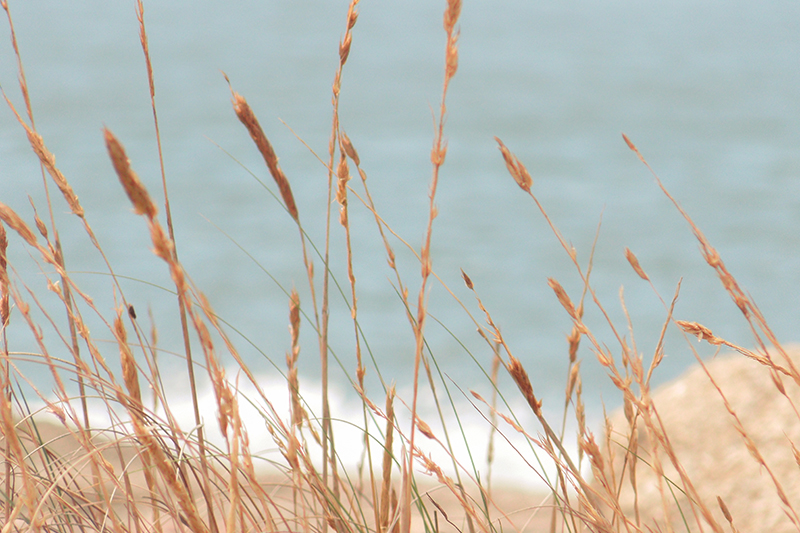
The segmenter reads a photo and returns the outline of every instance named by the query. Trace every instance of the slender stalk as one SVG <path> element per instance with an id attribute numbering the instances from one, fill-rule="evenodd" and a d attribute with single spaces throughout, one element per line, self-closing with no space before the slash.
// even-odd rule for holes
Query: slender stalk
<path id="1" fill-rule="evenodd" d="M 329 162 L 327 166 L 328 172 L 324 267 L 321 318 L 319 326 L 319 343 L 321 367 L 322 407 L 322 422 L 323 428 L 322 443 L 323 465 L 322 482 L 328 488 L 328 467 L 332 469 L 333 497 L 339 500 L 339 480 L 336 472 L 335 443 L 331 425 L 331 416 L 329 402 L 329 372 L 328 349 L 330 257 L 331 213 L 331 202 L 333 191 L 333 170 L 337 141 L 340 131 L 338 107 L 343 69 L 349 55 L 352 41 L 352 29 L 356 22 L 358 14 L 355 8 L 360 0 L 351 0 L 348 9 L 346 30 L 339 46 L 339 62 L 332 87 L 333 116 L 328 148 Z M 327 530 L 327 524 L 322 524 L 322 531 Z M 346 221 L 346 210 L 344 216 Z"/>
<path id="2" fill-rule="evenodd" d="M 188 376 L 199 449 L 199 457 L 203 473 L 203 495 L 206 500 L 210 524 L 212 533 L 218 533 L 218 528 L 214 512 L 214 507 L 211 503 L 206 447 L 203 422 L 200 413 L 193 359 L 186 310 L 184 302 L 183 287 L 179 286 L 177 300 Z M 155 83 L 144 19 L 144 8 L 142 0 L 137 0 L 136 13 L 139 26 L 140 43 L 144 54 L 156 140 L 164 201 L 164 207 L 169 237 L 173 244 L 172 250 L 175 262 L 179 262 L 167 184 L 158 116 L 155 100 Z M 158 515 L 158 506 L 154 504 L 153 508 L 156 518 Z"/>
<path id="3" fill-rule="evenodd" d="M 414 459 L 420 363 L 423 357 L 424 339 L 424 331 L 427 313 L 427 284 L 432 268 L 432 260 L 430 253 L 433 221 L 437 214 L 435 201 L 440 169 L 444 162 L 447 150 L 443 133 L 446 114 L 446 96 L 450 81 L 455 74 L 458 66 L 457 32 L 455 26 L 461 11 L 461 0 L 449 0 L 444 17 L 444 27 L 447 37 L 445 59 L 445 72 L 439 114 L 437 132 L 431 154 L 431 161 L 433 166 L 429 197 L 429 210 L 427 227 L 421 252 L 421 283 L 417 301 L 417 317 L 413 329 L 415 340 L 415 347 L 413 381 L 413 393 L 411 413 L 412 426 L 410 432 L 407 466 L 408 475 L 412 475 Z M 401 533 L 410 533 L 411 491 L 411 482 L 404 485 L 404 492 L 402 502 Z"/>

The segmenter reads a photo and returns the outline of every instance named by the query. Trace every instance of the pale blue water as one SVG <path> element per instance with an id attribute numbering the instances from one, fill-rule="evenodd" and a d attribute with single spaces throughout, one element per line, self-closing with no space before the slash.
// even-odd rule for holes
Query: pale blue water
<path id="1" fill-rule="evenodd" d="M 625 131 L 718 250 L 730 270 L 757 303 L 781 342 L 796 341 L 800 296 L 800 96 L 800 8 L 796 3 L 699 1 L 652 4 L 630 1 L 540 3 L 521 1 L 463 3 L 459 70 L 449 89 L 446 131 L 449 148 L 437 198 L 440 215 L 434 223 L 434 268 L 482 324 L 481 312 L 459 278 L 464 268 L 550 410 L 562 403 L 570 322 L 545 281 L 558 278 L 575 300 L 582 289 L 573 267 L 535 207 L 509 177 L 492 136 L 499 136 L 531 170 L 535 193 L 585 265 L 602 214 L 592 277 L 597 294 L 623 334 L 629 336 L 618 299 L 623 284 L 639 350 L 650 357 L 666 313 L 653 291 L 632 272 L 623 255 L 626 246 L 633 250 L 665 301 L 684 278 L 675 318 L 699 321 L 730 342 L 752 347 L 749 328 L 701 256 L 690 230 L 619 135 Z M 296 228 L 286 213 L 226 151 L 275 189 L 254 146 L 232 111 L 222 70 L 257 113 L 294 188 L 304 226 L 319 247 L 323 242 L 326 170 L 280 121 L 286 123 L 325 160 L 331 119 L 330 91 L 348 3 L 316 0 L 305 2 L 147 2 L 145 14 L 157 88 L 156 94 L 180 258 L 220 315 L 253 343 L 232 334 L 244 357 L 265 377 L 274 372 L 263 353 L 281 368 L 289 345 L 287 296 L 227 235 L 248 251 L 287 290 L 296 285 L 305 304 L 310 304 Z M 170 287 L 166 269 L 150 252 L 145 223 L 133 215 L 105 155 L 100 128 L 107 125 L 124 143 L 135 168 L 158 198 L 160 180 L 143 59 L 132 2 L 11 2 L 38 129 L 76 191 L 118 274 Z M 381 216 L 407 241 L 419 249 L 426 221 L 434 109 L 438 114 L 444 58 L 443 2 L 377 2 L 363 1 L 342 85 L 341 122 L 359 153 Z M 385 379 L 409 386 L 414 343 L 371 214 L 351 198 L 361 326 Z M 38 166 L 15 119 L 4 106 L 0 111 L 0 199 L 31 220 L 27 194 L 46 213 Z M 483 376 L 458 342 L 431 320 L 428 338 L 443 372 L 464 387 L 489 393 Z M 141 317 L 152 306 L 163 350 L 180 351 L 174 300 L 160 290 L 133 280 L 122 284 Z M 459 306 L 435 283 L 430 294 L 430 309 L 486 367 L 491 357 Z M 54 201 L 70 270 L 100 272 L 104 266 L 62 201 Z M 580 353 L 586 400 L 595 420 L 604 402 L 616 407 L 621 401 L 586 345 Z M 354 372 L 353 331 L 341 299 L 335 296 L 331 341 L 351 377 Z M 660 382 L 680 374 L 694 359 L 673 325 L 667 338 L 667 358 L 653 380 Z M 1 25 L 0 83 L 15 105 L 22 107 L 6 25 Z M 76 275 L 108 319 L 113 305 L 110 280 L 97 274 Z M 311 382 L 318 376 L 318 352 L 309 323 L 303 324 L 302 373 Z M 347 294 L 342 231 L 334 216 L 331 266 Z M 25 279 L 42 292 L 42 280 L 13 236 L 11 253 Z M 394 239 L 404 280 L 414 295 L 419 287 L 419 267 Z M 587 302 L 586 321 L 618 358 L 619 349 L 595 307 Z M 11 349 L 34 349 L 17 314 Z M 380 398 L 378 381 L 370 365 L 368 388 Z M 178 370 L 180 362 L 165 355 L 161 364 Z M 92 332 L 110 339 L 98 322 Z M 338 373 L 332 379 L 344 389 L 346 380 Z M 316 260 L 317 283 L 323 268 Z"/>

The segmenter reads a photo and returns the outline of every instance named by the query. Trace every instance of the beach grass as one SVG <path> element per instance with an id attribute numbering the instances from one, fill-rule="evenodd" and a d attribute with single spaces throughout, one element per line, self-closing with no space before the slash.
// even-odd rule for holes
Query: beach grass
<path id="1" fill-rule="evenodd" d="M 496 138 L 499 161 L 549 226 L 582 285 L 582 293 L 569 295 L 558 279 L 548 278 L 554 312 L 564 312 L 573 323 L 563 351 L 570 364 L 564 382 L 563 414 L 550 419 L 524 368 L 467 271 L 461 279 L 474 299 L 464 302 L 437 276 L 432 244 L 436 238 L 437 189 L 447 153 L 446 128 L 448 86 L 458 73 L 460 0 L 445 2 L 442 93 L 435 111 L 430 184 L 424 234 L 403 239 L 387 224 L 372 197 L 359 152 L 339 124 L 339 97 L 358 19 L 357 0 L 343 14 L 338 68 L 332 74 L 332 121 L 326 157 L 328 209 L 324 243 L 313 243 L 303 228 L 303 210 L 254 111 L 229 78 L 233 120 L 239 119 L 262 158 L 288 216 L 297 227 L 309 297 L 306 302 L 293 290 L 286 304 L 285 411 L 279 407 L 238 351 L 227 330 L 179 258 L 160 141 L 154 82 L 142 1 L 137 1 L 137 12 L 161 167 L 161 190 L 150 190 L 139 178 L 121 140 L 108 127 L 103 130 L 106 153 L 135 213 L 145 221 L 153 254 L 161 260 L 172 282 L 180 320 L 193 423 L 180 423 L 173 410 L 176 401 L 160 372 L 156 336 L 144 329 L 69 180 L 36 127 L 10 9 L 3 3 L 19 68 L 18 77 L 24 110 L 5 98 L 41 167 L 49 201 L 31 218 L 0 203 L 0 317 L 3 321 L 0 420 L 3 466 L 0 475 L 0 531 L 86 532 L 91 531 L 220 533 L 274 531 L 354 532 L 637 531 L 674 528 L 670 520 L 655 523 L 638 504 L 637 469 L 650 469 L 664 515 L 676 517 L 681 531 L 738 530 L 724 499 L 709 500 L 698 491 L 671 443 L 652 398 L 650 381 L 664 355 L 663 340 L 668 327 L 683 331 L 698 362 L 693 340 L 732 349 L 769 373 L 778 392 L 800 385 L 800 373 L 746 292 L 740 287 L 713 246 L 669 192 L 629 137 L 622 138 L 695 234 L 702 256 L 751 327 L 754 349 L 733 345 L 695 322 L 677 320 L 672 313 L 679 291 L 661 300 L 666 318 L 654 352 L 644 355 L 624 336 L 631 324 L 614 324 L 591 285 L 591 262 L 582 264 L 537 197 L 534 177 L 512 150 L 513 141 Z M 407 363 L 411 394 L 401 399 L 393 386 L 368 392 L 351 232 L 378 231 L 415 351 Z M 487 470 L 460 454 L 457 442 L 467 440 L 466 431 L 443 413 L 456 406 L 426 344 L 429 292 L 432 284 L 441 284 L 483 339 L 493 359 L 481 390 L 492 392 L 486 399 L 473 384 L 463 390 L 484 417 L 489 443 Z M 351 386 L 360 401 L 363 460 L 358 471 L 349 471 L 337 453 L 329 377 L 334 370 L 328 341 L 333 283 L 341 284 L 353 330 Z M 52 207 L 63 202 L 100 255 L 112 280 L 116 309 L 110 314 L 84 292 L 69 268 L 70 249 L 63 250 Z M 625 431 L 587 427 L 578 350 L 597 359 L 624 399 Z M 492 485 L 492 448 L 497 441 L 521 438 L 527 449 L 514 449 L 548 490 L 504 492 Z M 731 407 L 728 412 L 752 458 L 772 480 L 787 520 L 800 527 L 797 508 Z M 45 288 L 24 283 L 7 260 L 9 246 L 23 246 L 47 275 Z M 242 414 L 243 404 L 257 409 L 277 453 L 263 458 L 254 449 Z M 320 390 L 307 394 L 299 380 L 298 362 L 301 350 L 320 359 Z M 617 344 L 609 348 L 582 322 L 586 305 L 597 307 Z M 9 328 L 28 329 L 38 346 L 36 353 L 19 353 L 9 341 Z M 34 378 L 19 370 L 22 362 L 34 364 L 53 379 L 53 392 L 37 392 Z M 398 246 L 412 252 L 419 266 L 419 277 L 402 274 L 395 261 Z M 536 425 L 524 427 L 508 398 L 522 398 Z M 200 412 L 200 382 L 213 389 L 214 415 Z M 375 225 L 367 228 L 351 226 L 350 209 L 367 211 Z M 328 266 L 332 256 L 345 259 L 347 280 L 336 280 Z M 422 398 L 432 398 L 439 421 L 425 421 L 419 413 Z M 645 268 L 627 248 L 627 261 L 643 283 L 651 283 Z M 318 344 L 301 347 L 299 329 L 311 327 Z M 442 449 L 447 460 L 433 459 L 422 443 Z M 502 390 L 499 373 L 507 373 L 517 390 Z M 331 248 L 331 234 L 344 233 L 344 249 Z M 89 316 L 105 325 L 103 333 L 88 331 Z M 43 321 L 58 332 L 56 342 L 42 334 Z M 57 306 L 41 304 L 43 291 L 57 296 Z M 213 423 L 223 440 L 209 439 L 206 424 Z M 538 470 L 543 462 L 553 466 L 549 475 Z M 110 422 L 98 427 L 96 413 Z M 101 338 L 114 339 L 111 349 Z"/>

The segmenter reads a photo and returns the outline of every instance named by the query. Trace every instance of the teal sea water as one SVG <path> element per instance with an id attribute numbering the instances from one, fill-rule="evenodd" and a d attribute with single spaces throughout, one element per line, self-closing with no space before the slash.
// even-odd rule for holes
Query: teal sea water
<path id="1" fill-rule="evenodd" d="M 657 294 L 634 274 L 623 254 L 629 246 L 667 303 L 682 280 L 675 318 L 700 322 L 734 344 L 753 346 L 751 330 L 702 257 L 690 229 L 622 139 L 622 131 L 630 137 L 678 201 L 702 229 L 783 342 L 796 341 L 800 299 L 800 66 L 800 7 L 791 2 L 682 1 L 645 4 L 627 0 L 547 3 L 516 0 L 507 2 L 465 1 L 460 23 L 459 68 L 447 94 L 447 159 L 441 173 L 433 235 L 433 268 L 481 324 L 484 319 L 459 274 L 466 271 L 551 414 L 563 405 L 570 321 L 546 281 L 557 278 L 576 302 L 582 289 L 577 273 L 536 207 L 509 177 L 493 137 L 498 136 L 527 166 L 534 180 L 533 190 L 586 269 L 597 233 L 591 278 L 597 295 L 620 332 L 649 360 L 667 313 Z M 283 395 L 278 371 L 289 348 L 287 291 L 296 286 L 310 313 L 310 299 L 295 223 L 250 172 L 275 191 L 262 159 L 233 112 L 223 70 L 258 116 L 293 187 L 305 229 L 318 248 L 324 244 L 327 172 L 316 156 L 326 160 L 331 124 L 331 88 L 348 5 L 343 1 L 192 3 L 182 1 L 144 3 L 165 161 L 180 258 L 221 317 L 245 360 Z M 178 319 L 166 267 L 150 253 L 146 224 L 133 214 L 105 153 L 100 129 L 107 125 L 125 145 L 134 167 L 160 202 L 160 174 L 145 70 L 133 2 L 10 2 L 38 130 L 79 196 L 100 241 L 146 329 L 149 308 L 158 327 L 163 369 L 180 373 Z M 382 2 L 363 0 L 342 80 L 340 122 L 358 151 L 377 206 L 386 223 L 418 250 L 427 220 L 434 119 L 440 104 L 444 61 L 443 1 Z M 351 216 L 360 323 L 369 348 L 368 392 L 383 396 L 373 359 L 384 380 L 410 390 L 414 341 L 371 214 L 351 196 Z M 463 308 L 436 282 L 430 290 L 429 344 L 447 384 L 488 394 L 490 389 L 476 361 L 488 369 L 492 357 Z M 0 199 L 32 222 L 29 194 L 44 219 L 47 211 L 39 166 L 16 119 L 5 105 L 0 108 Z M 114 292 L 101 259 L 60 197 L 53 202 L 68 266 L 107 320 L 113 316 Z M 331 344 L 344 369 L 332 375 L 341 411 L 358 411 L 345 377 L 354 375 L 353 326 L 341 296 L 333 290 Z M 589 418 L 598 421 L 603 406 L 618 407 L 620 400 L 585 342 L 579 352 Z M 653 380 L 660 383 L 681 373 L 695 358 L 673 325 L 666 336 L 667 355 Z M 0 84 L 15 106 L 23 110 L 7 25 L 0 23 Z M 301 375 L 311 391 L 319 377 L 319 355 L 310 322 L 302 325 Z M 44 295 L 45 279 L 14 236 L 9 254 L 20 278 Z M 347 295 L 344 236 L 333 205 L 331 269 Z M 403 244 L 393 239 L 402 275 L 413 296 L 419 290 L 419 266 Z M 586 301 L 586 322 L 618 358 L 619 346 L 595 305 Z M 18 314 L 8 333 L 14 351 L 34 351 L 36 346 Z M 39 366 L 29 372 L 45 391 L 52 386 Z M 619 301 L 622 287 L 633 327 L 633 341 Z M 100 321 L 90 318 L 95 335 L 111 340 Z M 503 379 L 509 401 L 518 401 L 513 384 Z M 315 260 L 319 292 L 323 267 Z M 468 401 L 454 388 L 456 403 Z M 107 343 L 109 361 L 117 352 Z"/>

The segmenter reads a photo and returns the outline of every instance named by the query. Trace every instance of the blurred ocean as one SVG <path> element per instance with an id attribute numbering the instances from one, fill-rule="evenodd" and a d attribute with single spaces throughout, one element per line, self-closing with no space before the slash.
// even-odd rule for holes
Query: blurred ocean
<path id="1" fill-rule="evenodd" d="M 546 2 L 466 0 L 460 22 L 459 69 L 449 88 L 445 132 L 449 148 L 439 187 L 433 237 L 433 268 L 481 324 L 484 320 L 459 271 L 466 271 L 553 416 L 563 408 L 570 320 L 547 285 L 548 276 L 559 280 L 576 302 L 582 288 L 574 267 L 532 202 L 509 177 L 493 136 L 499 136 L 533 175 L 535 193 L 586 269 L 599 224 L 591 277 L 596 293 L 618 329 L 649 361 L 667 313 L 658 295 L 668 303 L 682 278 L 675 318 L 700 322 L 731 343 L 753 346 L 750 328 L 701 256 L 691 230 L 620 136 L 626 133 L 715 247 L 745 291 L 752 296 L 781 342 L 797 341 L 800 310 L 800 5 L 786 1 L 748 2 L 715 0 Z M 294 189 L 304 227 L 320 250 L 325 242 L 326 169 L 298 137 L 326 162 L 331 123 L 331 90 L 348 4 L 342 0 L 213 2 L 176 0 L 144 2 L 168 183 L 181 261 L 223 319 L 242 355 L 279 396 L 285 387 L 278 374 L 289 346 L 287 291 L 296 286 L 310 315 L 310 301 L 296 225 L 249 171 L 275 190 L 262 159 L 233 112 L 223 70 L 256 112 Z M 124 143 L 135 169 L 161 203 L 159 166 L 145 70 L 133 1 L 19 2 L 10 2 L 38 130 L 79 196 L 94 229 L 145 329 L 149 307 L 157 324 L 163 375 L 181 374 L 179 322 L 166 266 L 151 254 L 146 224 L 133 214 L 105 153 L 100 129 L 105 125 Z M 429 156 L 441 95 L 444 56 L 443 1 L 362 1 L 341 91 L 340 122 L 358 151 L 377 206 L 386 223 L 418 250 L 425 229 L 431 167 Z M 382 390 L 372 359 L 387 382 L 395 381 L 410 401 L 414 341 L 372 216 L 352 195 L 350 200 L 360 323 L 368 344 L 368 390 L 381 405 Z M 432 353 L 456 403 L 472 409 L 454 383 L 488 397 L 490 389 L 478 364 L 488 369 L 492 356 L 463 310 L 438 283 L 432 283 L 427 334 Z M 0 106 L 0 199 L 32 222 L 29 194 L 44 220 L 47 212 L 39 165 L 8 106 Z M 102 260 L 52 185 L 50 189 L 68 266 L 107 320 L 113 316 L 114 292 Z M 358 405 L 346 382 L 355 372 L 352 322 L 337 288 L 332 293 L 331 345 L 342 366 L 332 376 L 342 419 L 357 415 Z M 579 353 L 588 412 L 593 423 L 622 401 L 584 342 Z M 667 355 L 653 381 L 659 383 L 678 375 L 695 360 L 683 337 L 671 325 L 666 338 Z M 0 84 L 19 111 L 24 111 L 7 24 L 0 24 Z M 320 356 L 310 322 L 302 324 L 301 376 L 307 389 L 316 391 Z M 43 295 L 46 281 L 15 235 L 9 252 L 17 276 Z M 333 205 L 331 270 L 347 295 L 344 235 Z M 586 301 L 586 322 L 618 358 L 621 350 L 595 304 Z M 413 296 L 419 290 L 419 266 L 400 242 L 393 239 L 402 275 Z M 8 333 L 13 352 L 36 351 L 36 346 L 17 312 Z M 636 254 L 659 294 L 636 276 L 623 256 L 626 245 Z M 24 366 L 45 392 L 53 386 L 40 366 Z M 501 386 L 509 400 L 525 411 L 511 382 L 504 375 Z M 620 302 L 621 287 L 634 329 L 632 339 Z M 101 321 L 93 319 L 93 334 L 111 340 Z M 476 425 L 474 443 L 485 439 L 486 425 Z M 323 266 L 315 260 L 319 295 Z M 60 346 L 54 332 L 45 330 L 48 342 Z M 59 321 L 64 312 L 45 299 Z M 695 345 L 702 355 L 714 353 L 705 345 Z M 180 378 L 169 387 L 186 390 Z M 117 357 L 111 341 L 106 358 Z"/>

